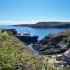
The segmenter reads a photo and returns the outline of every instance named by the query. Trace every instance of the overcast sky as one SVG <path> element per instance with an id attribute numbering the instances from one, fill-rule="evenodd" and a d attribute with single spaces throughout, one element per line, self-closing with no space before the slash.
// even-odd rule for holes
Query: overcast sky
<path id="1" fill-rule="evenodd" d="M 6 24 L 4 25 L 9 24 L 21 24 L 28 23 L 26 24 L 30 23 L 35 24 L 33 23 L 44 21 L 70 21 L 70 0 L 0 0 L 0 23 L 1 25 Z"/>

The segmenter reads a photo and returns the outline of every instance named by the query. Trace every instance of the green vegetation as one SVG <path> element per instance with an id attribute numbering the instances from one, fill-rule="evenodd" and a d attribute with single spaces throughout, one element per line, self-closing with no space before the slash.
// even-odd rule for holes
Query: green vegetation
<path id="1" fill-rule="evenodd" d="M 5 32 L 0 31 L 0 70 L 39 70 L 40 69 L 41 70 L 42 68 L 42 63 L 43 65 L 42 59 L 39 58 L 32 54 L 28 49 L 25 44 L 21 42 L 17 39 L 14 37 L 9 35 Z"/>
<path id="2" fill-rule="evenodd" d="M 24 43 L 20 42 L 19 40 L 14 37 L 9 35 L 5 32 L 4 31 L 0 31 L 0 70 L 56 70 L 56 67 L 54 67 L 54 68 L 47 63 L 48 59 L 45 57 L 39 56 L 41 55 L 37 56 L 35 55 L 30 52 Z M 58 67 L 62 69 L 58 69 L 60 70 L 64 70 L 64 68 Z"/>

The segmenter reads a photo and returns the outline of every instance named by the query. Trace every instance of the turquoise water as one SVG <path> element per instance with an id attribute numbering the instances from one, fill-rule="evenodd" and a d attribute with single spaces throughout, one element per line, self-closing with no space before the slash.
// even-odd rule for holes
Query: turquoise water
<path id="1" fill-rule="evenodd" d="M 15 28 L 16 29 L 18 33 L 22 33 L 23 34 L 25 32 L 29 31 L 31 35 L 38 35 L 39 37 L 38 41 L 39 40 L 40 40 L 44 37 L 50 33 L 55 33 L 55 34 L 60 32 L 64 30 L 65 29 L 60 29 L 52 28 L 48 29 L 50 28 L 44 29 L 39 29 L 41 28 L 37 29 L 39 28 L 34 28 L 24 27 L 20 27 L 16 26 L 18 27 L 12 26 L 0 26 L 0 28 Z"/>
<path id="2" fill-rule="evenodd" d="M 38 41 L 39 40 L 40 40 L 50 33 L 55 33 L 55 34 L 60 32 L 65 30 L 63 29 L 58 29 L 54 28 L 48 29 L 50 28 L 44 29 L 42 29 L 38 28 L 40 29 L 36 28 L 38 29 L 34 28 L 24 27 L 20 27 L 16 26 L 18 27 L 12 26 L 0 26 L 0 29 L 5 29 L 3 28 L 9 29 L 7 28 L 12 28 L 16 29 L 18 33 L 23 33 L 29 31 L 31 35 L 38 35 L 39 37 Z M 34 50 L 31 46 L 32 45 L 28 45 L 29 50 L 33 51 L 32 52 L 32 53 L 37 54 L 38 54 L 38 51 Z"/>

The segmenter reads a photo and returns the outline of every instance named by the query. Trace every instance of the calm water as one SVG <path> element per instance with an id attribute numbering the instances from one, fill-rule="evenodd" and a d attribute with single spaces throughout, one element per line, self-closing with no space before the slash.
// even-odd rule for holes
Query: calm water
<path id="1" fill-rule="evenodd" d="M 0 28 L 8 28 L 6 29 L 11 28 L 12 28 L 16 29 L 18 33 L 22 33 L 23 34 L 25 32 L 29 31 L 31 35 L 38 35 L 39 37 L 38 41 L 39 40 L 43 39 L 42 38 L 50 33 L 58 33 L 64 30 L 65 29 L 58 29 L 54 28 L 48 29 L 50 28 L 44 29 L 42 29 L 38 28 L 40 29 L 36 28 L 38 29 L 34 28 L 25 27 L 21 27 L 9 26 L 2 26 L 4 25 L 0 26 Z"/>
<path id="2" fill-rule="evenodd" d="M 58 29 L 54 28 L 50 29 L 49 28 L 45 29 L 42 29 L 38 28 L 40 29 L 36 28 L 38 29 L 34 28 L 24 27 L 20 27 L 16 26 L 18 27 L 12 26 L 0 26 L 0 29 L 6 28 L 9 29 L 7 28 L 12 28 L 16 29 L 18 33 L 22 33 L 23 34 L 25 32 L 29 31 L 31 35 L 38 35 L 39 37 L 38 41 L 39 40 L 40 40 L 44 37 L 50 33 L 55 33 L 55 34 L 60 32 L 64 30 L 65 29 Z M 31 47 L 31 45 L 28 46 L 29 48 L 32 52 L 32 53 L 37 54 L 39 53 Z"/>

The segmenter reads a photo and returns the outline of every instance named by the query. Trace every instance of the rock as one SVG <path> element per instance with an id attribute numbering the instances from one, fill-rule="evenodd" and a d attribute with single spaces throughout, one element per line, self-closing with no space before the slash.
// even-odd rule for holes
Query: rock
<path id="1" fill-rule="evenodd" d="M 35 44 L 34 43 L 33 48 L 39 51 L 40 52 L 42 52 L 42 54 L 56 54 L 63 53 L 68 49 L 70 48 L 70 30 L 68 30 L 70 29 L 66 30 L 57 34 L 49 34 L 49 35 L 44 37 L 43 39 L 39 41 Z"/>

